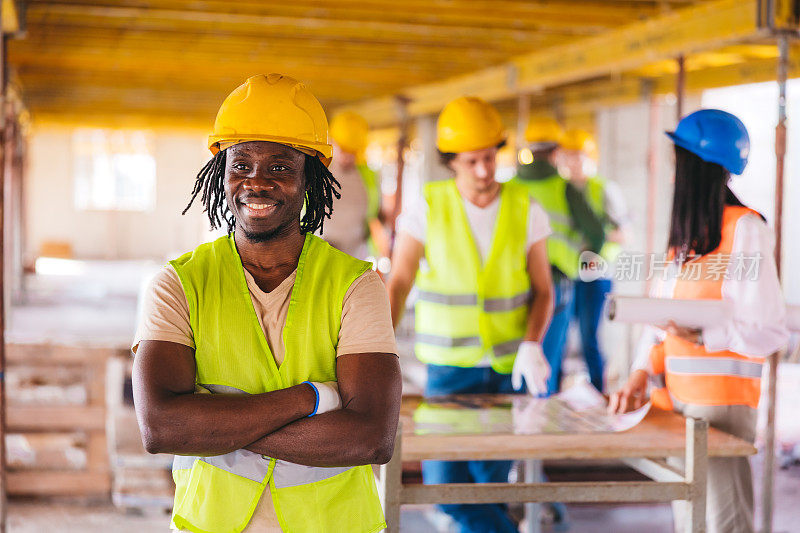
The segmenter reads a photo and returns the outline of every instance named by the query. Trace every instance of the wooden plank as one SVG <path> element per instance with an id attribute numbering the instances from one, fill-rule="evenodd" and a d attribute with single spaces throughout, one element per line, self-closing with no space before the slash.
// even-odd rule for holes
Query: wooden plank
<path id="1" fill-rule="evenodd" d="M 107 439 L 105 433 L 90 433 L 88 437 L 87 448 L 87 460 L 86 464 L 87 471 L 98 472 L 108 472 L 110 468 L 107 444 Z"/>
<path id="2" fill-rule="evenodd" d="M 631 458 L 621 459 L 627 465 L 641 473 L 656 481 L 678 482 L 684 479 L 684 474 L 677 469 L 669 465 L 662 459 Z"/>
<path id="3" fill-rule="evenodd" d="M 637 426 L 626 432 L 612 433 L 533 435 L 499 434 L 477 435 L 415 435 L 412 414 L 421 398 L 405 397 L 402 412 L 404 426 L 403 461 L 417 461 L 427 459 L 452 460 L 574 459 L 613 459 L 625 457 L 684 457 L 686 442 L 685 419 L 677 414 L 655 409 Z M 713 428 L 708 431 L 708 443 L 709 457 L 749 456 L 756 453 L 754 445 Z"/>
<path id="4" fill-rule="evenodd" d="M 91 406 L 13 406 L 9 405 L 7 423 L 10 432 L 39 431 L 105 431 L 105 407 Z"/>
<path id="5" fill-rule="evenodd" d="M 6 345 L 7 359 L 9 364 L 59 363 L 66 364 L 84 364 L 105 361 L 109 358 L 117 355 L 130 353 L 128 351 L 118 348 L 42 343 L 10 343 Z"/>
<path id="6" fill-rule="evenodd" d="M 427 504 L 432 502 L 458 504 L 491 503 L 546 502 L 667 502 L 675 500 L 684 500 L 690 496 L 689 486 L 685 483 L 679 482 L 658 483 L 654 482 L 550 482 L 546 483 L 512 483 L 450 484 L 404 486 L 401 495 L 402 504 Z"/>
<path id="7" fill-rule="evenodd" d="M 685 530 L 694 533 L 704 533 L 706 529 L 707 467 L 707 443 L 708 421 L 686 418 L 686 450 L 685 454 L 686 470 L 685 476 L 690 488 L 690 494 L 686 516 Z"/>
<path id="8" fill-rule="evenodd" d="M 23 472 L 7 472 L 9 494 L 20 496 L 100 496 L 109 497 L 111 489 L 111 479 L 108 473 L 89 472 L 79 471 L 75 472 L 69 471 L 50 471 L 46 472 L 27 471 Z"/>

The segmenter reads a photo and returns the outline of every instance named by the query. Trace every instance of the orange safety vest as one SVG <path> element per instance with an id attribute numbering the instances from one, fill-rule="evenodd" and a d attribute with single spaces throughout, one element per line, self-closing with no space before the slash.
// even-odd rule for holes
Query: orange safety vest
<path id="1" fill-rule="evenodd" d="M 763 358 L 753 358 L 728 350 L 710 352 L 702 345 L 695 344 L 672 335 L 667 335 L 664 341 L 654 346 L 650 353 L 651 379 L 652 386 L 651 399 L 655 407 L 672 410 L 676 403 L 722 406 L 727 405 L 746 405 L 757 409 L 761 388 L 760 383 Z M 675 285 L 673 299 L 722 299 L 722 286 L 729 262 L 736 224 L 741 217 L 751 213 L 759 214 L 749 208 L 738 206 L 726 206 L 723 213 L 721 241 L 717 249 L 708 254 L 684 263 Z"/>

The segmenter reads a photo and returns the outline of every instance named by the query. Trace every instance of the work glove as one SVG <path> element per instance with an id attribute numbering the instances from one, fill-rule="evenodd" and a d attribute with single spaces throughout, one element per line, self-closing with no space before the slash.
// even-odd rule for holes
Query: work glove
<path id="1" fill-rule="evenodd" d="M 338 384 L 336 381 L 322 382 L 311 382 L 308 381 L 304 383 L 308 383 L 314 390 L 317 396 L 317 402 L 315 410 L 308 416 L 312 416 L 335 410 L 341 409 L 342 405 L 338 389 Z"/>
<path id="2" fill-rule="evenodd" d="M 524 376 L 528 392 L 534 396 L 539 396 L 547 393 L 547 382 L 551 371 L 550 366 L 546 359 L 541 346 L 538 342 L 530 341 L 523 341 L 519 346 L 512 370 L 512 385 L 515 390 L 519 390 L 522 385 L 522 379 Z"/>

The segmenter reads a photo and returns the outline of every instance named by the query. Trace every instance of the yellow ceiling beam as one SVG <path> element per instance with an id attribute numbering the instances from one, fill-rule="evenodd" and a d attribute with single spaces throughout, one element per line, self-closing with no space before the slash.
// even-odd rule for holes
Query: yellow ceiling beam
<path id="1" fill-rule="evenodd" d="M 690 92 L 698 92 L 705 89 L 771 81 L 776 80 L 777 64 L 777 58 L 757 59 L 738 64 L 687 72 L 686 77 L 686 90 Z M 800 45 L 793 45 L 790 50 L 790 57 L 788 74 L 789 78 L 800 78 Z M 659 94 L 675 93 L 675 75 L 667 75 L 655 80 L 654 91 Z"/>
<path id="2" fill-rule="evenodd" d="M 178 0 L 152 2 L 147 10 L 157 9 L 182 12 L 197 11 L 243 15 L 294 17 L 375 22 L 388 21 L 415 24 L 460 26 L 535 28 L 545 31 L 559 31 L 571 35 L 593 33 L 632 20 L 654 16 L 662 12 L 662 7 L 654 2 L 637 4 L 615 2 L 567 1 L 527 2 L 479 0 L 450 1 L 441 3 L 424 0 L 408 0 L 403 2 L 372 0 L 340 0 L 323 3 L 307 0 L 275 2 L 244 2 L 208 1 L 192 2 L 191 9 L 187 9 L 186 3 Z M 106 3 L 82 2 L 87 16 L 108 17 L 108 12 L 96 8 L 136 9 L 140 7 L 137 2 L 122 1 L 111 7 Z M 69 13 L 60 2 L 37 2 L 33 7 L 55 13 Z"/>
<path id="3" fill-rule="evenodd" d="M 330 42 L 310 40 L 293 40 L 257 41 L 251 38 L 231 38 L 222 40 L 198 37 L 185 34 L 165 34 L 156 38 L 152 35 L 133 33 L 124 33 L 111 29 L 79 31 L 60 27 L 43 32 L 30 32 L 26 40 L 14 41 L 11 46 L 11 51 L 32 54 L 53 51 L 53 43 L 58 43 L 58 51 L 130 55 L 134 49 L 137 56 L 144 58 L 158 57 L 164 55 L 175 57 L 177 52 L 190 54 L 202 58 L 206 68 L 212 63 L 228 59 L 269 62 L 270 58 L 297 58 L 319 62 L 343 64 L 392 61 L 409 65 L 437 68 L 448 68 L 452 71 L 454 67 L 496 63 L 506 58 L 507 53 L 488 48 L 472 48 L 459 52 L 444 47 L 408 45 L 393 43 L 376 43 L 369 45 L 346 42 L 332 46 Z M 112 67 L 114 57 L 110 56 L 106 63 Z"/>
<path id="4" fill-rule="evenodd" d="M 13 34 L 19 32 L 21 28 L 19 7 L 16 0 L 2 0 L 2 4 L 0 4 L 0 15 L 2 18 L 2 32 L 5 34 Z"/>
<path id="5" fill-rule="evenodd" d="M 762 33 L 757 23 L 757 0 L 716 0 L 687 8 L 649 20 L 635 23 L 566 45 L 558 46 L 517 57 L 506 64 L 439 82 L 410 88 L 399 92 L 412 99 L 409 108 L 412 115 L 438 112 L 447 101 L 461 94 L 473 94 L 493 101 L 512 97 L 521 92 L 535 90 L 636 68 L 660 60 L 683 54 L 716 48 L 752 38 Z M 357 110 L 370 107 L 374 115 L 364 114 L 376 124 L 384 125 L 394 120 L 394 112 L 380 106 L 378 100 L 350 107 Z"/>
<path id="6" fill-rule="evenodd" d="M 293 17 L 277 15 L 238 14 L 229 11 L 209 12 L 180 9 L 162 9 L 108 6 L 84 6 L 60 4 L 52 4 L 39 8 L 34 4 L 29 8 L 28 19 L 30 25 L 49 23 L 81 25 L 89 18 L 102 19 L 102 26 L 124 29 L 134 27 L 138 31 L 186 31 L 194 34 L 202 33 L 220 36 L 225 33 L 224 28 L 230 33 L 258 35 L 262 39 L 284 36 L 296 38 L 356 40 L 386 42 L 412 42 L 449 45 L 485 43 L 489 46 L 507 43 L 520 43 L 535 42 L 541 39 L 541 33 L 535 28 L 518 28 L 510 27 L 494 28 L 481 25 L 463 26 L 454 26 L 387 21 L 337 20 L 306 16 Z"/>

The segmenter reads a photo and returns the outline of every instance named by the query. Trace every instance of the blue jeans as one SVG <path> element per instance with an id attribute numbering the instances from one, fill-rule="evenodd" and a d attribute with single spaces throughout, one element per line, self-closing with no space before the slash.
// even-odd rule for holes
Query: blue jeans
<path id="1" fill-rule="evenodd" d="M 602 393 L 604 389 L 604 359 L 600 350 L 598 336 L 598 330 L 604 306 L 606 295 L 611 292 L 612 284 L 611 279 L 600 279 L 589 282 L 575 281 L 575 315 L 578 321 L 580 332 L 583 355 L 586 362 L 592 385 Z"/>
<path id="2" fill-rule="evenodd" d="M 551 395 L 559 392 L 562 375 L 562 363 L 569 325 L 573 315 L 574 305 L 574 282 L 568 278 L 556 275 L 554 279 L 554 312 L 549 326 L 542 343 L 542 347 L 551 369 L 551 374 L 547 384 L 547 394 Z"/>
<path id="3" fill-rule="evenodd" d="M 469 368 L 435 365 L 428 365 L 428 379 L 425 392 L 426 397 L 446 394 L 479 393 L 512 393 L 511 376 L 497 373 L 493 369 L 479 367 Z M 425 484 L 507 482 L 513 461 L 422 461 L 423 479 Z M 517 533 L 518 530 L 507 514 L 507 507 L 503 504 L 447 504 L 436 506 L 454 519 L 460 533 Z"/>

